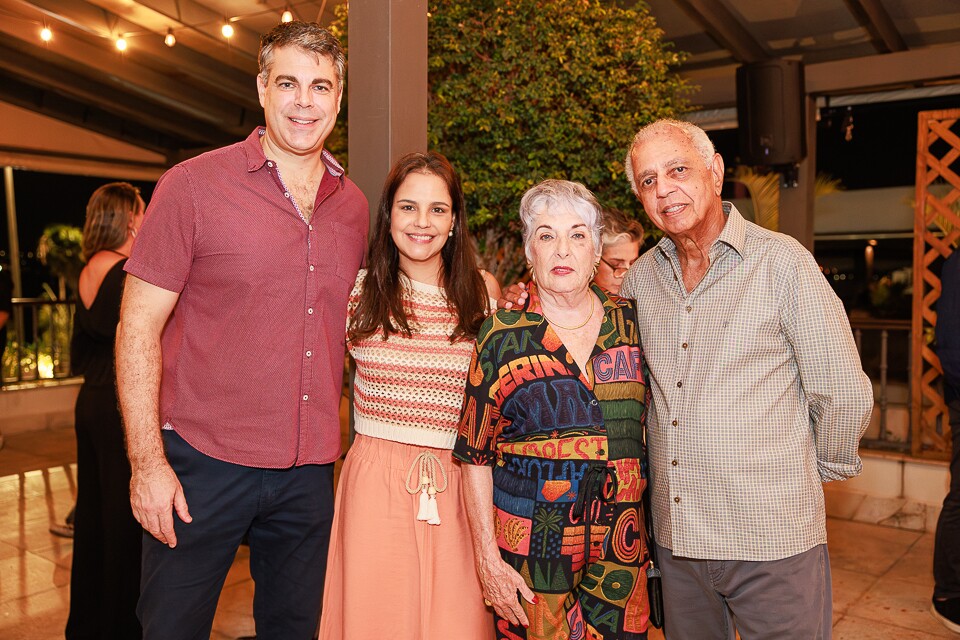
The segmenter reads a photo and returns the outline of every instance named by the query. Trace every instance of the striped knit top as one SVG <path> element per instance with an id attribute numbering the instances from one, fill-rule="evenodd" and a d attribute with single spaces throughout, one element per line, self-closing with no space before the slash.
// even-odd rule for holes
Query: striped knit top
<path id="1" fill-rule="evenodd" d="M 354 387 L 354 416 L 356 433 L 408 444 L 435 448 L 452 449 L 457 435 L 468 369 L 474 346 L 473 339 L 451 343 L 449 338 L 456 325 L 455 317 L 448 307 L 444 289 L 404 278 L 412 336 L 392 333 L 385 342 L 379 332 L 347 346 L 356 363 Z M 353 316 L 367 271 L 361 268 L 350 297 L 348 315 Z"/>

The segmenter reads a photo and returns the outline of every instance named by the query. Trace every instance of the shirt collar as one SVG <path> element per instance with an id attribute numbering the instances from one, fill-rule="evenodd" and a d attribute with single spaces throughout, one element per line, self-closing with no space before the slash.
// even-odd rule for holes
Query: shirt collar
<path id="1" fill-rule="evenodd" d="M 248 172 L 253 172 L 262 168 L 267 161 L 260 139 L 266 132 L 265 127 L 260 126 L 255 128 L 242 144 L 244 150 L 247 158 L 247 168 Z M 344 175 L 344 169 L 337 161 L 332 154 L 323 148 L 321 152 L 321 157 L 326 169 L 333 177 L 338 178 L 342 186 Z"/>
<path id="2" fill-rule="evenodd" d="M 747 225 L 745 220 L 734 205 L 730 202 L 722 201 L 722 207 L 727 219 L 723 229 L 711 249 L 719 243 L 726 244 L 735 250 L 742 256 L 744 251 Z M 676 247 L 674 242 L 665 234 L 656 246 L 664 256 L 676 255 Z"/>

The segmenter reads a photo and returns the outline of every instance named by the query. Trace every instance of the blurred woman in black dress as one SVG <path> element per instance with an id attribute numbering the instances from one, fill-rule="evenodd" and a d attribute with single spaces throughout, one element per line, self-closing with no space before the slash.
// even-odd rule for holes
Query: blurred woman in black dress
<path id="1" fill-rule="evenodd" d="M 71 582 L 71 602 L 65 635 L 68 640 L 93 638 L 138 639 L 143 635 L 136 614 L 140 577 L 141 528 L 132 515 L 129 496 L 130 468 L 127 459 L 115 385 L 113 349 L 125 273 L 123 267 L 144 216 L 144 204 L 135 186 L 119 181 L 99 187 L 89 199 L 83 233 L 83 256 L 87 264 L 80 275 L 70 359 L 75 374 L 85 376 L 74 411 L 77 442 L 78 487 Z"/>

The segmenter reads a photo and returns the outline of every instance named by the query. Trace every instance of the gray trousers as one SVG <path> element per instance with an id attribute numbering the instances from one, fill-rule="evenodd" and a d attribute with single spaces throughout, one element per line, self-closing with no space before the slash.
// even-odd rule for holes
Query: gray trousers
<path id="1" fill-rule="evenodd" d="M 832 595 L 829 559 L 826 545 L 820 545 L 797 555 L 775 561 L 716 561 L 681 558 L 674 558 L 670 550 L 656 545 L 662 576 L 666 622 L 665 633 L 667 640 L 733 640 L 738 631 L 742 640 L 778 639 L 813 640 L 830 640 L 832 628 Z"/>

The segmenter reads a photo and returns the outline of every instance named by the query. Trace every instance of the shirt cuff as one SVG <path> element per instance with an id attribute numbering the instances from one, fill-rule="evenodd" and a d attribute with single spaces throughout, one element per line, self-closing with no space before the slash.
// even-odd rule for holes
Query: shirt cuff
<path id="1" fill-rule="evenodd" d="M 862 468 L 862 462 L 858 455 L 854 464 L 847 464 L 818 460 L 818 470 L 822 482 L 840 481 L 860 475 Z"/>

